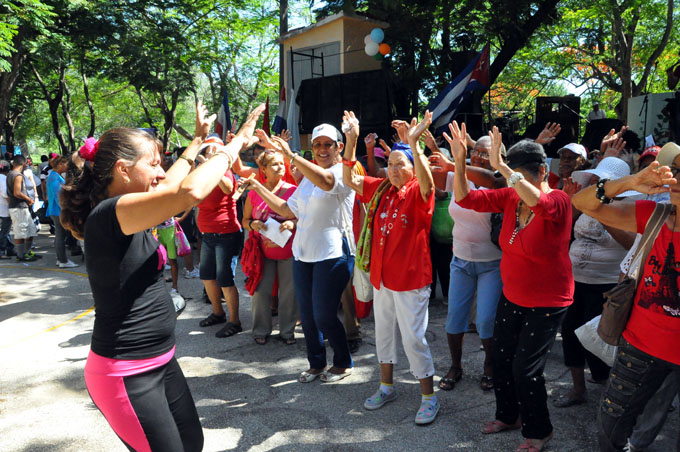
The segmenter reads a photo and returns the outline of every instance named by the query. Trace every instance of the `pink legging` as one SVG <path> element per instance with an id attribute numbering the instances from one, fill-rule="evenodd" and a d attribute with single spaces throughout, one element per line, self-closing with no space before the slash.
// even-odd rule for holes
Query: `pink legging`
<path id="1" fill-rule="evenodd" d="M 138 360 L 119 360 L 103 357 L 90 351 L 85 368 L 85 379 L 87 388 L 92 400 L 105 417 L 115 432 L 130 450 L 142 452 L 151 451 L 200 451 L 203 446 L 203 435 L 197 412 L 188 386 L 180 368 L 174 357 L 174 348 L 168 352 L 153 358 Z"/>

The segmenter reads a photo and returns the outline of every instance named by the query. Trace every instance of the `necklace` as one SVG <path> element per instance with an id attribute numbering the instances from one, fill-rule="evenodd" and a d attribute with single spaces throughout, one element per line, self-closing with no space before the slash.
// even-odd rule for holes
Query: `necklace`
<path id="1" fill-rule="evenodd" d="M 405 187 L 390 193 L 389 190 L 385 200 L 386 205 L 384 210 L 379 216 L 383 223 L 382 227 L 380 229 L 382 237 L 381 237 L 379 242 L 380 246 L 384 246 L 386 240 L 394 226 L 396 221 L 399 216 L 399 212 L 401 205 L 405 198 Z M 397 201 L 395 206 L 395 200 Z"/>
<path id="2" fill-rule="evenodd" d="M 522 205 L 522 202 L 520 201 L 516 209 L 515 216 L 515 228 L 509 241 L 509 244 L 513 244 L 515 239 L 518 234 L 520 230 L 520 214 Z M 532 210 L 529 214 L 524 222 L 524 224 L 521 228 L 522 229 L 526 227 L 533 217 L 534 213 Z"/>

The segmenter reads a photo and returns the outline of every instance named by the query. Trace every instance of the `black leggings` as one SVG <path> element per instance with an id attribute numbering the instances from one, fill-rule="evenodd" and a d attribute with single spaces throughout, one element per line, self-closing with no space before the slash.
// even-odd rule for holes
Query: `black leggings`
<path id="1" fill-rule="evenodd" d="M 131 451 L 190 452 L 202 450 L 204 441 L 202 429 L 192 396 L 184 376 L 174 357 L 164 365 L 143 373 L 124 377 L 88 375 L 86 370 L 86 380 L 91 397 L 121 440 Z M 111 398 L 112 390 L 115 396 Z"/>
<path id="2" fill-rule="evenodd" d="M 497 310 L 494 331 L 493 363 L 494 373 L 494 388 L 496 399 L 496 419 L 508 424 L 514 424 L 521 414 L 522 434 L 525 438 L 543 439 L 553 431 L 547 406 L 547 396 L 543 374 L 548 353 L 554 342 L 556 334 L 568 308 L 528 308 L 517 305 L 509 301 L 502 294 Z"/>
<path id="3" fill-rule="evenodd" d="M 584 348 L 575 334 L 575 330 L 584 324 L 602 313 L 604 300 L 603 293 L 613 288 L 616 284 L 588 284 L 575 282 L 574 303 L 569 308 L 562 324 L 562 343 L 564 355 L 564 365 L 570 368 L 583 368 L 587 362 L 594 380 L 601 381 L 608 379 L 610 369 L 608 365 Z"/>

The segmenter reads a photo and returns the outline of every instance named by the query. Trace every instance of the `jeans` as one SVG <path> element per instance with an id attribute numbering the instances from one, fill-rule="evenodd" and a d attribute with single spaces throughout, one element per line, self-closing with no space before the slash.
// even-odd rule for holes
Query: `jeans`
<path id="1" fill-rule="evenodd" d="M 55 247 L 56 251 L 57 259 L 59 263 L 66 263 L 68 260 L 66 252 L 66 245 L 65 240 L 67 233 L 65 229 L 62 225 L 58 216 L 51 216 L 51 218 L 55 227 Z"/>
<path id="2" fill-rule="evenodd" d="M 337 313 L 341 300 L 341 295 L 351 276 L 351 270 L 354 264 L 354 257 L 350 255 L 346 240 L 343 238 L 343 257 L 330 259 L 317 262 L 306 262 L 295 260 L 293 270 L 295 292 L 300 311 L 301 321 L 306 343 L 309 364 L 311 369 L 323 369 L 327 366 L 326 349 L 324 342 L 324 337 L 328 340 L 334 352 L 333 365 L 339 368 L 352 368 L 353 364 L 343 324 L 339 319 Z"/>
<path id="3" fill-rule="evenodd" d="M 654 357 L 636 348 L 624 340 L 618 349 L 616 358 L 598 412 L 598 433 L 600 452 L 614 452 L 623 451 L 637 418 L 641 414 L 652 397 L 662 385 L 667 378 L 674 378 L 680 385 L 680 366 Z M 675 450 L 680 451 L 680 436 Z"/>
<path id="4" fill-rule="evenodd" d="M 500 272 L 500 260 L 485 262 L 473 262 L 458 258 L 454 256 L 450 264 L 451 282 L 448 294 L 449 300 L 446 330 L 447 334 L 458 334 L 465 333 L 468 329 L 469 313 L 476 293 L 477 308 L 476 327 L 481 339 L 487 339 L 493 336 L 496 311 L 502 291 L 502 284 Z"/>
<path id="5" fill-rule="evenodd" d="M 11 240 L 9 235 L 11 227 L 11 219 L 8 215 L 7 217 L 0 217 L 0 255 L 5 255 L 14 251 L 14 245 Z"/>
<path id="6" fill-rule="evenodd" d="M 554 343 L 556 334 L 567 311 L 567 307 L 546 308 L 531 308 L 519 306 L 509 301 L 503 294 L 498 306 L 495 323 L 493 356 L 494 382 L 494 389 L 496 400 L 496 419 L 508 424 L 514 424 L 521 415 L 522 435 L 526 438 L 540 439 L 549 435 L 553 430 L 547 406 L 547 395 L 543 373 L 549 351 Z"/>
<path id="7" fill-rule="evenodd" d="M 594 381 L 603 381 L 608 377 L 610 368 L 602 361 L 583 347 L 575 334 L 575 330 L 603 312 L 603 293 L 613 288 L 616 284 L 588 284 L 575 282 L 574 301 L 568 309 L 561 328 L 563 341 L 564 365 L 570 368 L 584 368 L 586 363 L 590 369 Z"/>
<path id="8" fill-rule="evenodd" d="M 643 450 L 650 446 L 654 441 L 656 437 L 663 427 L 674 399 L 679 389 L 678 380 L 674 375 L 670 374 L 666 378 L 661 386 L 647 404 L 643 412 L 636 421 L 635 426 L 629 440 L 630 444 L 637 450 Z"/>

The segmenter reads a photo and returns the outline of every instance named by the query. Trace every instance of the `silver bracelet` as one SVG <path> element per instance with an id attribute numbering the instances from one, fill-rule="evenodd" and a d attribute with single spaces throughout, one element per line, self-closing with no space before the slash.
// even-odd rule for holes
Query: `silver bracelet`
<path id="1" fill-rule="evenodd" d="M 519 172 L 513 172 L 509 177 L 507 180 L 507 184 L 510 188 L 514 187 L 515 184 L 521 180 L 525 179 L 525 178 L 523 174 Z"/>

